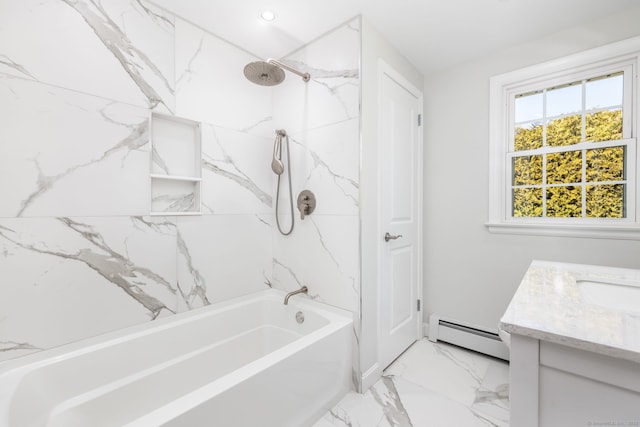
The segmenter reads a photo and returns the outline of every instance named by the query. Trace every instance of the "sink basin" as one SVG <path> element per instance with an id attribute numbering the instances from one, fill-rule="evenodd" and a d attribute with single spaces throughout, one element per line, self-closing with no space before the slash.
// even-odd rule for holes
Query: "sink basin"
<path id="1" fill-rule="evenodd" d="M 580 293 L 587 302 L 604 307 L 629 312 L 640 312 L 640 283 L 633 282 L 615 283 L 586 280 L 578 280 L 577 283 Z"/>

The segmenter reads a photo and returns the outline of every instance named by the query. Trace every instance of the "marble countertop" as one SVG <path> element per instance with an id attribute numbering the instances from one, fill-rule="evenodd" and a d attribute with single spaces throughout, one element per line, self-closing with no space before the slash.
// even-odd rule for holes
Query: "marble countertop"
<path id="1" fill-rule="evenodd" d="M 501 328 L 508 332 L 628 360 L 640 363 L 640 302 L 640 270 L 540 261 L 533 261 L 528 270 L 500 322 Z"/>

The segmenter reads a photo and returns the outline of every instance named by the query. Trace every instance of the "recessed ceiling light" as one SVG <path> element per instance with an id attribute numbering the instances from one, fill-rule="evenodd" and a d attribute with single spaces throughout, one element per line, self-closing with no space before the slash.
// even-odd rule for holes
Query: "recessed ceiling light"
<path id="1" fill-rule="evenodd" d="M 275 20 L 275 15 L 272 11 L 266 10 L 260 12 L 260 16 L 262 20 L 270 22 Z"/>

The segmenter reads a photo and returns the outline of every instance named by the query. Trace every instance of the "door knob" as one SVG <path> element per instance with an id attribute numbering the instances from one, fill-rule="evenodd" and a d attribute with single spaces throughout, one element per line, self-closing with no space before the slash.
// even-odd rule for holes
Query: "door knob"
<path id="1" fill-rule="evenodd" d="M 389 242 L 391 240 L 395 240 L 400 238 L 402 237 L 401 233 L 400 235 L 392 235 L 388 232 L 386 232 L 384 236 L 384 238 L 385 242 Z"/>

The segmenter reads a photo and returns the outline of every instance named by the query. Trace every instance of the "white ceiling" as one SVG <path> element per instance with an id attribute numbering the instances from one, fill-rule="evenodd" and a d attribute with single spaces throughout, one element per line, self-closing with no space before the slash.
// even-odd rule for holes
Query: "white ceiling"
<path id="1" fill-rule="evenodd" d="M 367 19 L 401 52 L 419 69 L 425 74 L 448 68 L 457 64 L 585 22 L 632 7 L 640 6 L 639 0 L 315 0 L 151 0 L 155 3 L 261 58 L 282 57 L 359 14 Z M 259 10 L 270 9 L 276 14 L 276 20 L 270 23 L 259 20 Z"/>

